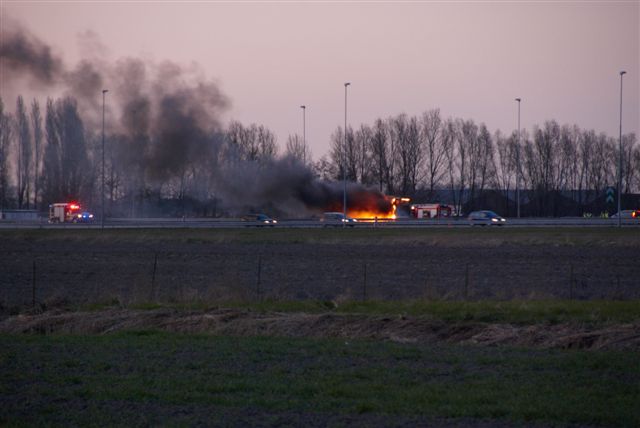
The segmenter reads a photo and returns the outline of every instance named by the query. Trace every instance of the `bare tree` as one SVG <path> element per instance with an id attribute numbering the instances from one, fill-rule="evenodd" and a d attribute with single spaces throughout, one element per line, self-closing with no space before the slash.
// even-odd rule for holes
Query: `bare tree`
<path id="1" fill-rule="evenodd" d="M 31 122 L 33 133 L 34 156 L 35 156 L 33 169 L 34 171 L 34 196 L 33 194 L 34 207 L 38 208 L 38 199 L 40 183 L 41 179 L 40 175 L 42 152 L 43 135 L 42 122 L 42 116 L 40 110 L 40 106 L 37 100 L 33 99 L 31 106 Z"/>
<path id="2" fill-rule="evenodd" d="M 493 178 L 495 174 L 494 165 L 492 161 L 494 154 L 494 149 L 493 140 L 485 124 L 481 124 L 479 129 L 475 151 L 473 156 L 476 160 L 475 165 L 475 183 L 472 187 L 477 190 L 480 197 L 482 197 L 486 186 Z"/>
<path id="3" fill-rule="evenodd" d="M 353 129 L 350 127 L 347 128 L 346 137 L 343 129 L 339 125 L 331 136 L 331 148 L 329 156 L 334 167 L 332 168 L 336 173 L 335 180 L 342 180 L 345 169 L 346 171 L 346 179 L 353 182 L 357 181 L 357 156 L 359 152 L 356 147 Z"/>
<path id="4" fill-rule="evenodd" d="M 0 96 L 0 209 L 3 209 L 8 204 L 9 182 L 9 164 L 8 159 L 10 151 L 10 146 L 12 135 L 12 124 L 10 115 L 4 113 L 4 104 Z"/>
<path id="5" fill-rule="evenodd" d="M 418 124 L 417 118 L 413 117 L 409 118 L 403 113 L 390 120 L 390 139 L 395 150 L 392 152 L 397 155 L 398 163 L 399 186 L 398 190 L 404 195 L 413 195 L 415 191 L 420 178 L 420 171 L 423 159 L 422 145 L 420 138 L 420 130 Z"/>
<path id="6" fill-rule="evenodd" d="M 449 178 L 449 185 L 452 195 L 452 199 L 456 213 L 462 213 L 462 208 L 464 192 L 467 184 L 468 152 L 462 136 L 462 128 L 465 122 L 460 119 L 448 119 L 445 128 L 445 149 Z"/>
<path id="7" fill-rule="evenodd" d="M 634 178 L 635 186 L 636 191 L 640 191 L 640 145 L 636 145 L 633 151 L 632 158 L 633 159 L 631 168 L 637 173 L 631 178 Z"/>
<path id="8" fill-rule="evenodd" d="M 43 199 L 53 203 L 58 201 L 62 196 L 62 182 L 60 136 L 60 125 L 53 100 L 48 97 L 46 106 L 45 127 L 46 139 L 47 143 L 45 148 L 43 160 Z"/>
<path id="9" fill-rule="evenodd" d="M 613 179 L 614 172 L 611 168 L 612 162 L 614 158 L 614 142 L 604 134 L 597 135 L 591 130 L 588 138 L 593 139 L 592 154 L 591 160 L 587 167 L 588 173 L 588 182 L 592 190 L 596 195 L 602 192 L 609 183 L 614 183 Z"/>
<path id="10" fill-rule="evenodd" d="M 32 154 L 31 145 L 31 136 L 26 109 L 22 96 L 18 96 L 16 104 L 16 118 L 15 123 L 18 147 L 17 148 L 17 194 L 18 208 L 22 209 L 26 204 L 26 208 L 29 208 L 29 202 L 31 186 L 31 180 L 30 179 Z"/>
<path id="11" fill-rule="evenodd" d="M 257 129 L 257 135 L 258 157 L 259 161 L 264 164 L 273 160 L 274 160 L 277 155 L 277 149 L 276 136 L 271 130 L 261 124 Z"/>
<path id="12" fill-rule="evenodd" d="M 375 181 L 379 184 L 379 192 L 383 192 L 383 186 L 386 184 L 389 191 L 392 190 L 389 188 L 391 181 L 391 174 L 389 157 L 390 157 L 388 142 L 389 144 L 388 132 L 386 124 L 382 119 L 377 119 L 374 124 L 372 131 L 371 144 L 372 169 Z"/>
<path id="13" fill-rule="evenodd" d="M 506 203 L 504 207 L 504 215 L 510 216 L 509 198 L 510 192 L 514 185 L 516 168 L 516 158 L 514 153 L 517 142 L 517 132 L 512 133 L 510 137 L 505 137 L 499 130 L 494 133 L 495 149 L 495 154 L 492 159 L 493 163 L 493 170 L 495 171 L 492 182 L 495 189 L 501 193 Z"/>
<path id="14" fill-rule="evenodd" d="M 277 154 L 277 147 L 275 134 L 265 126 L 261 125 L 252 124 L 246 127 L 234 120 L 229 126 L 226 134 L 228 143 L 227 158 L 230 160 L 238 160 L 256 162 L 264 164 L 274 159 Z"/>
<path id="15" fill-rule="evenodd" d="M 365 185 L 371 185 L 374 181 L 371 165 L 372 158 L 370 152 L 373 136 L 373 131 L 368 125 L 361 125 L 360 129 L 355 132 L 354 141 L 355 148 L 356 166 L 358 181 Z"/>
<path id="16" fill-rule="evenodd" d="M 631 193 L 634 177 L 639 174 L 638 170 L 633 168 L 633 154 L 636 143 L 636 134 L 634 133 L 624 134 L 622 140 L 623 166 L 622 170 L 623 174 L 623 193 Z M 616 146 L 616 158 L 618 155 Z M 616 177 L 617 175 L 617 169 L 616 171 Z"/>
<path id="17" fill-rule="evenodd" d="M 285 155 L 297 160 L 300 164 L 306 164 L 312 162 L 312 158 L 310 149 L 302 137 L 299 134 L 289 135 L 286 144 Z"/>
<path id="18" fill-rule="evenodd" d="M 428 185 L 429 198 L 433 198 L 435 189 L 440 183 L 443 177 L 446 157 L 445 145 L 444 141 L 445 135 L 444 123 L 440 115 L 439 109 L 434 109 L 423 113 L 421 121 L 421 126 L 423 145 L 423 150 L 425 157 L 425 164 L 427 187 Z"/>

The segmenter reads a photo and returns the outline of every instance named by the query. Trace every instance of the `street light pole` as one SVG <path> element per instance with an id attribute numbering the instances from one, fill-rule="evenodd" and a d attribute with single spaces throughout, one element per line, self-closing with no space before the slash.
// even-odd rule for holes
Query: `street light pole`
<path id="1" fill-rule="evenodd" d="M 301 108 L 303 112 L 303 164 L 306 165 L 306 105 L 302 105 Z"/>
<path id="2" fill-rule="evenodd" d="M 520 218 L 520 191 L 519 187 L 520 167 L 520 153 L 521 135 L 520 116 L 520 112 L 521 98 L 514 99 L 518 102 L 518 138 L 516 154 L 516 196 L 517 214 L 517 218 Z"/>
<path id="3" fill-rule="evenodd" d="M 108 91 L 107 89 L 103 89 L 102 92 L 103 97 L 102 126 L 102 184 L 101 189 L 102 187 L 101 196 L 102 194 L 101 213 L 101 228 L 104 229 L 104 221 L 105 217 L 104 213 L 105 203 L 105 95 Z"/>
<path id="4" fill-rule="evenodd" d="M 347 211 L 346 175 L 347 161 L 347 88 L 350 84 L 350 82 L 344 83 L 345 93 L 345 118 L 344 131 L 343 154 L 343 216 L 344 214 L 343 223 L 343 227 L 346 227 Z"/>
<path id="5" fill-rule="evenodd" d="M 623 75 L 626 74 L 626 71 L 620 71 L 620 107 L 619 130 L 619 154 L 618 177 L 618 217 L 618 227 L 621 227 L 621 222 L 622 216 L 621 205 L 622 183 L 622 158 L 623 154 L 622 149 L 622 97 L 623 79 Z"/>

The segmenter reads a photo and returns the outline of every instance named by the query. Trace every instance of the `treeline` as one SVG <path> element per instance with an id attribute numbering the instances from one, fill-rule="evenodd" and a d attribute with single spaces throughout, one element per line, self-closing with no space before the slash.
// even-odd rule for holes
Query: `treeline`
<path id="1" fill-rule="evenodd" d="M 188 98 L 166 96 L 154 116 L 150 114 L 150 106 L 140 101 L 127 105 L 118 124 L 108 128 L 105 140 L 104 165 L 105 211 L 108 216 L 191 215 L 211 216 L 262 208 L 277 210 L 277 190 L 289 185 L 289 194 L 294 196 L 305 192 L 295 187 L 291 177 L 308 177 L 301 168 L 317 179 L 331 181 L 347 180 L 374 188 L 385 194 L 410 197 L 419 202 L 453 202 L 461 212 L 477 209 L 494 209 L 507 216 L 515 215 L 515 187 L 519 181 L 523 216 L 581 215 L 585 211 L 604 209 L 604 189 L 617 183 L 618 139 L 593 131 L 549 121 L 528 131 L 506 135 L 470 120 L 443 118 L 437 108 L 416 116 L 399 115 L 354 129 L 338 127 L 330 137 L 330 153 L 313 162 L 307 143 L 298 135 L 289 135 L 284 150 L 280 151 L 275 134 L 265 126 L 232 122 L 225 127 L 214 125 Z M 27 103 L 18 96 L 14 113 L 9 114 L 0 97 L 0 208 L 36 209 L 45 210 L 50 203 L 74 199 L 97 212 L 102 200 L 102 134 L 100 125 L 85 126 L 75 99 L 68 97 L 55 100 L 47 99 L 43 109 L 37 99 Z M 623 193 L 628 195 L 640 190 L 640 149 L 634 133 L 623 135 Z M 282 169 L 295 169 L 295 174 L 283 174 Z"/>
<path id="2" fill-rule="evenodd" d="M 376 119 L 372 125 L 361 125 L 358 129 L 347 128 L 345 145 L 344 128 L 338 127 L 332 135 L 330 155 L 317 164 L 319 173 L 327 179 L 342 179 L 345 166 L 347 180 L 377 187 L 380 191 L 393 195 L 410 196 L 417 200 L 427 202 L 451 202 L 462 212 L 478 209 L 495 209 L 505 215 L 516 215 L 515 190 L 518 184 L 523 214 L 539 216 L 580 215 L 585 211 L 605 210 L 604 195 L 608 187 L 617 187 L 619 148 L 618 139 L 590 130 L 583 130 L 576 126 L 560 125 L 552 119 L 530 131 L 522 130 L 519 139 L 517 130 L 506 136 L 499 130 L 492 133 L 482 124 L 456 118 L 443 118 L 437 108 L 416 116 L 400 115 L 386 119 Z M 622 143 L 623 159 L 622 196 L 640 190 L 640 149 L 634 133 L 623 135 Z"/>
<path id="3" fill-rule="evenodd" d="M 166 97 L 156 119 L 156 130 L 148 122 L 150 105 L 128 106 L 127 115 L 113 125 L 120 131 L 106 133 L 104 155 L 106 216 L 180 215 L 216 215 L 227 209 L 244 209 L 252 205 L 252 201 L 244 201 L 249 176 L 264 177 L 251 169 L 262 170 L 271 168 L 278 159 L 286 158 L 288 162 L 279 165 L 310 162 L 310 150 L 298 136 L 291 136 L 284 152 L 280 157 L 275 134 L 265 126 L 253 124 L 246 126 L 236 121 L 230 123 L 225 130 L 198 122 L 198 103 L 181 102 L 179 98 Z M 39 100 L 34 99 L 28 106 L 20 95 L 13 114 L 9 113 L 0 97 L 0 209 L 16 208 L 45 210 L 51 202 L 75 200 L 97 212 L 101 205 L 102 179 L 102 128 L 90 129 L 85 126 L 75 98 L 47 99 L 43 113 Z M 249 196 L 264 204 L 264 199 L 254 194 Z"/>

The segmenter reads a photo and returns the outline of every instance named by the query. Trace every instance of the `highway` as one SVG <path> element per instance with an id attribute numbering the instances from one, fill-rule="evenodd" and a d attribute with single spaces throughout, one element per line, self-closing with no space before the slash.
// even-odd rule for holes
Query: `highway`
<path id="1" fill-rule="evenodd" d="M 110 218 L 105 221 L 104 228 L 115 229 L 161 228 L 221 228 L 272 227 L 253 222 L 236 219 L 188 218 Z M 505 227 L 616 227 L 618 223 L 615 218 L 597 218 L 563 217 L 561 218 L 508 218 Z M 353 226 L 357 228 L 427 228 L 470 227 L 466 218 L 454 219 L 430 219 L 420 220 L 405 218 L 394 220 L 360 221 Z M 0 229 L 98 229 L 103 228 L 99 220 L 89 224 L 81 223 L 49 224 L 44 218 L 37 221 L 0 221 Z M 274 228 L 323 228 L 325 224 L 316 219 L 280 219 Z M 640 227 L 640 219 L 630 219 L 622 219 L 623 227 Z"/>

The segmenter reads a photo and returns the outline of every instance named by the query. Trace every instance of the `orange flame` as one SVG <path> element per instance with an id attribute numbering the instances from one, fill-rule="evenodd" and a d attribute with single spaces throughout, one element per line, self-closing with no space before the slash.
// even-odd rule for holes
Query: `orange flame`
<path id="1" fill-rule="evenodd" d="M 383 196 L 384 204 L 377 201 L 374 203 L 370 203 L 372 199 L 370 198 L 360 198 L 354 202 L 354 206 L 348 206 L 347 216 L 360 219 L 396 219 L 396 215 L 397 205 L 401 203 L 406 203 L 411 200 L 408 198 L 402 198 Z"/>

